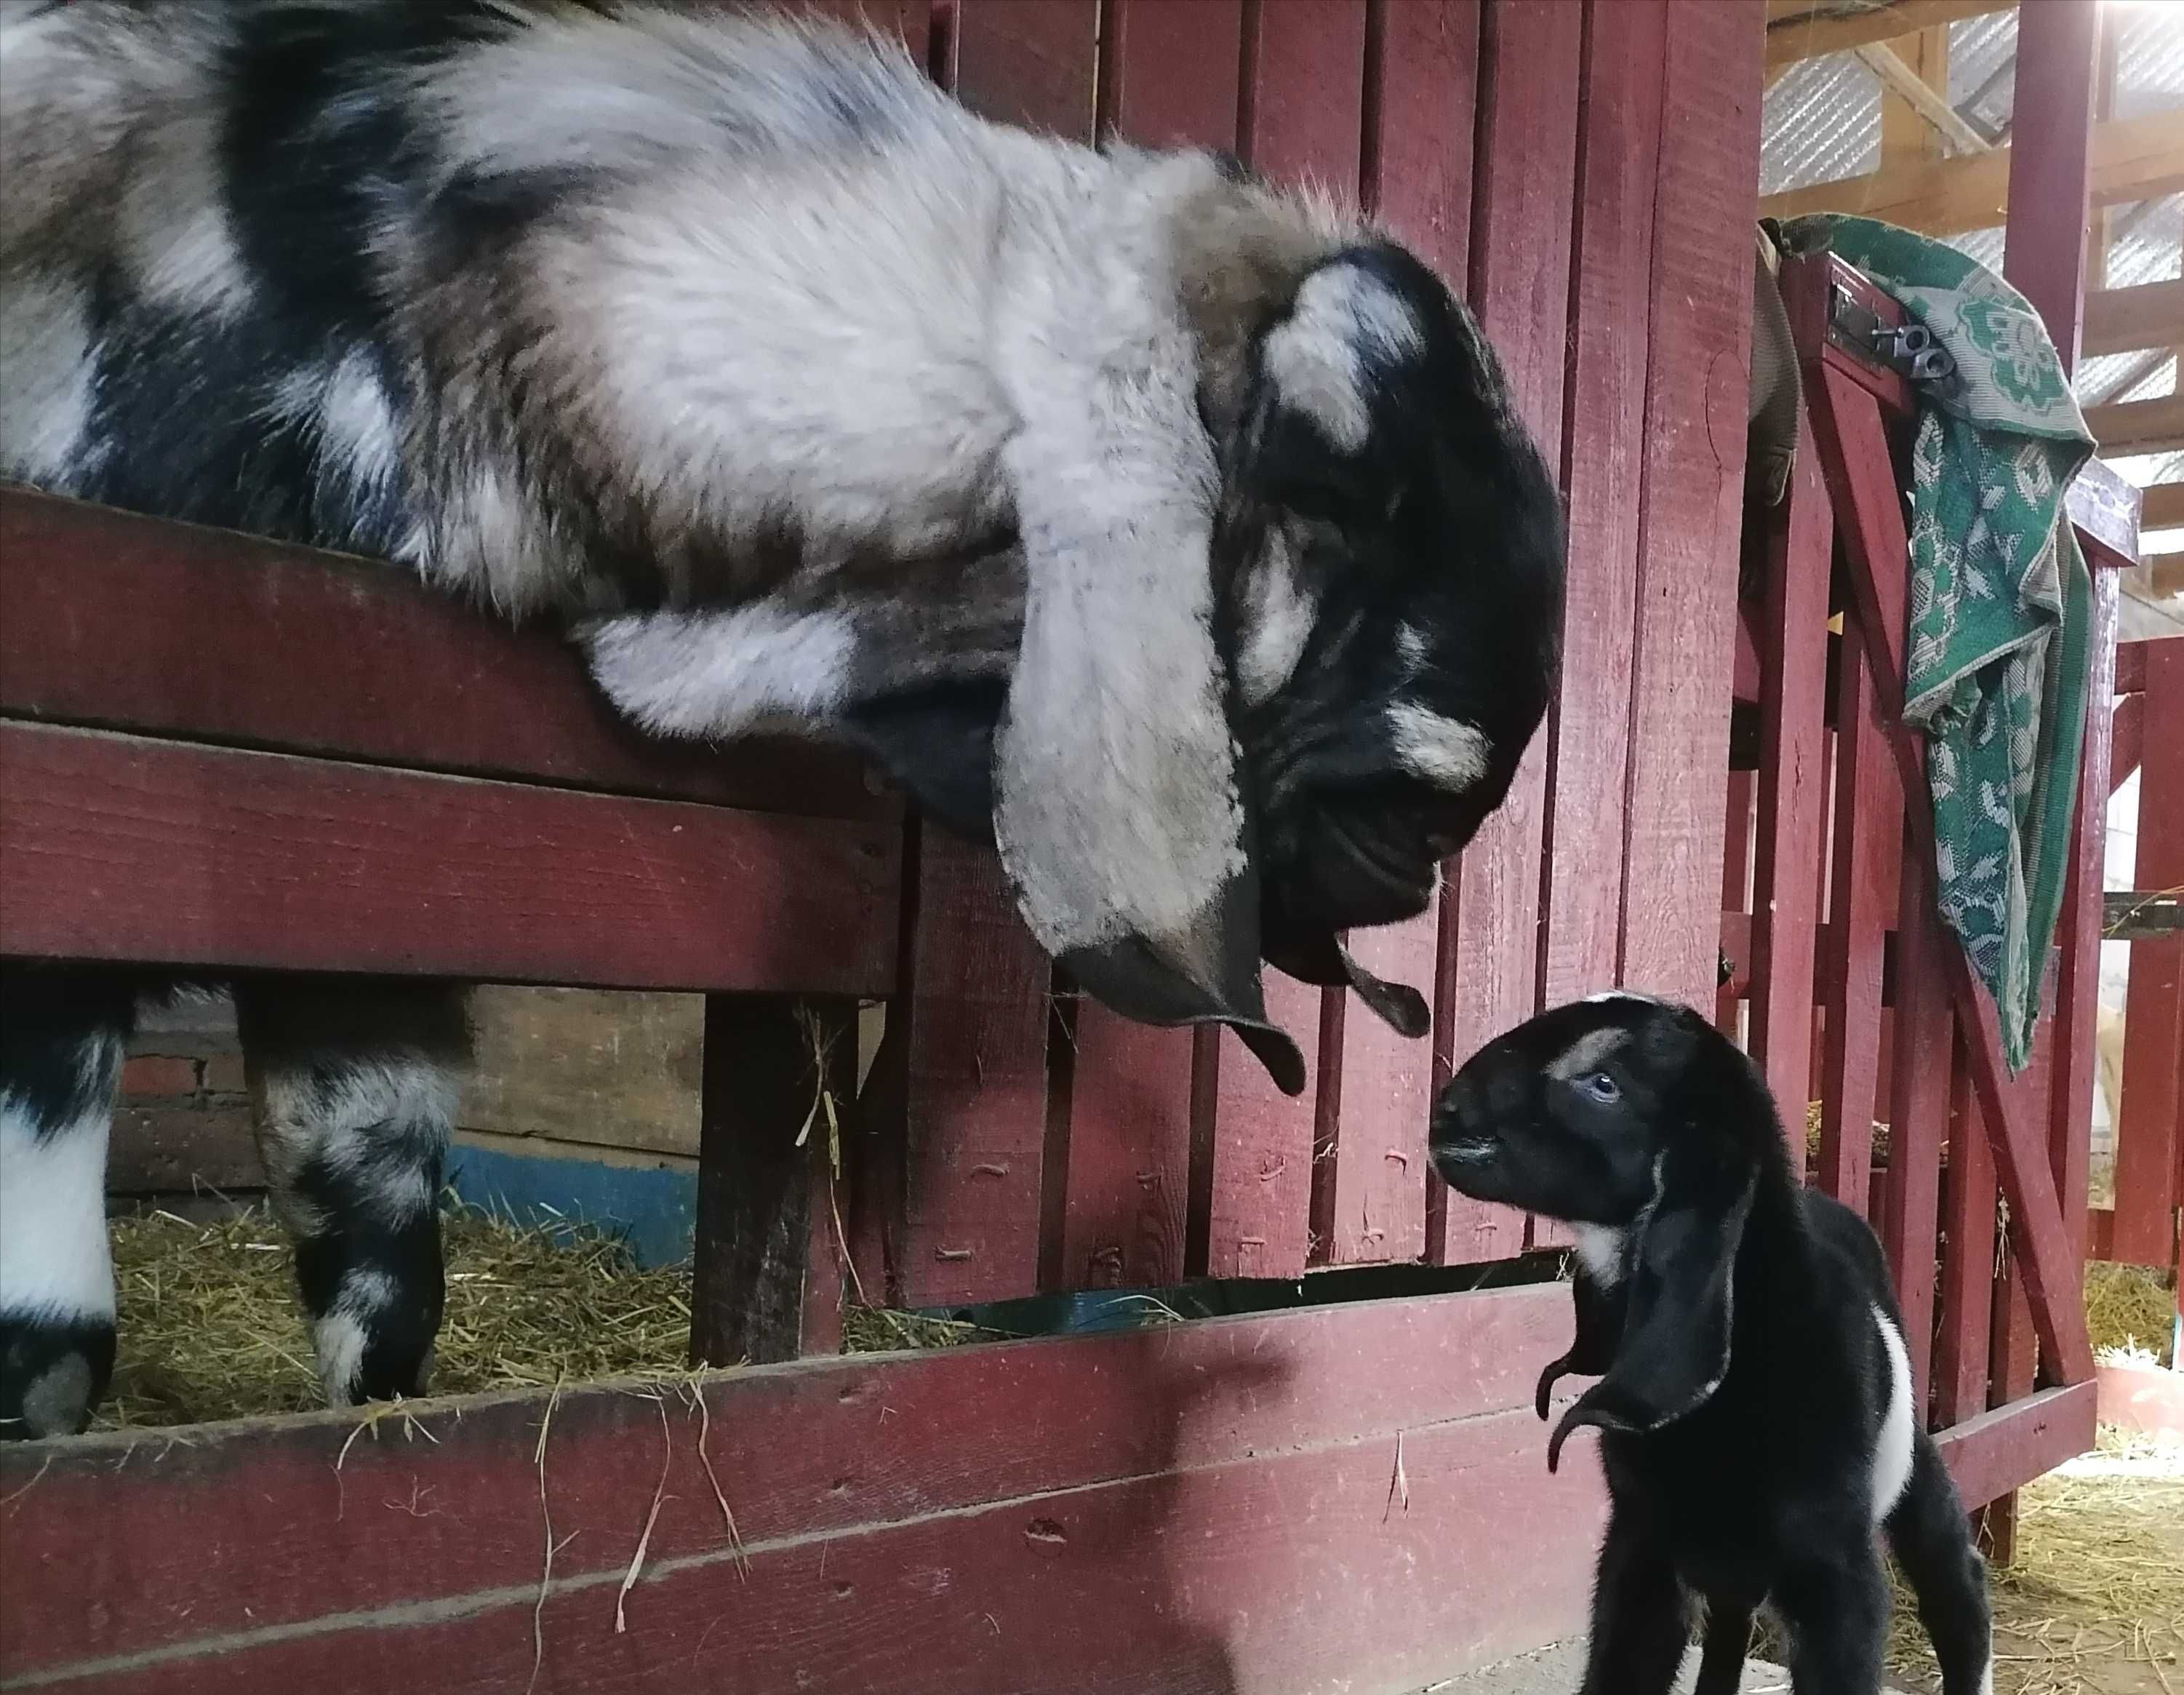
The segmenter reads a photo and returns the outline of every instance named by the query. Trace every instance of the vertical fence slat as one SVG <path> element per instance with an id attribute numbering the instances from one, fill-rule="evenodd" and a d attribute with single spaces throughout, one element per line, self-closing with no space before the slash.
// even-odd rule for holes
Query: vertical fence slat
<path id="1" fill-rule="evenodd" d="M 2090 1243 L 2089 1181 L 2092 1103 L 2098 1065 L 2097 1032 L 2108 803 L 2112 779 L 2116 624 L 2119 588 L 2114 572 L 2096 570 L 2092 587 L 2087 732 L 2081 758 L 2076 812 L 2074 816 L 2072 861 L 2059 931 L 2061 956 L 2056 1002 L 2056 1056 L 2049 1111 L 2060 1198 L 2074 1260 L 2084 1261 Z"/>
<path id="2" fill-rule="evenodd" d="M 1920 1406 L 1925 1405 L 1933 1351 L 1942 1149 L 1950 1132 L 1952 1058 L 1955 1041 L 1954 1018 L 1937 949 L 1953 943 L 1939 931 L 1930 872 L 1910 852 L 1907 840 L 1897 921 L 1897 953 L 1895 1001 L 1895 1066 L 1890 1099 L 1890 1146 L 1883 1241 L 1905 1323 L 1905 1338 Z"/>
<path id="3" fill-rule="evenodd" d="M 1724 852 L 1721 903 L 1725 930 L 1731 917 L 1741 919 L 1747 939 L 1751 933 L 1752 897 L 1750 889 L 1755 772 L 1734 770 L 1729 773 L 1724 817 Z M 1716 993 L 1714 1016 L 1715 1027 L 1732 1041 L 1741 1041 L 1741 1011 L 1742 1000 L 1734 980 L 1747 974 L 1750 963 L 1747 957 L 1732 961 L 1732 982 L 1722 984 Z M 1724 933 L 1724 952 L 1727 953 L 1727 938 Z"/>
<path id="4" fill-rule="evenodd" d="M 900 1062 L 904 1135 L 890 1297 L 917 1306 L 1016 1297 L 1037 1288 L 1046 1112 L 1049 965 L 1022 924 L 993 855 L 928 825 L 919 828 L 904 992 L 892 1013 L 907 1021 Z M 954 21 L 956 92 L 976 108 L 1089 140 L 1093 130 L 1097 0 L 963 0 Z"/>
<path id="5" fill-rule="evenodd" d="M 1823 857 L 1828 789 L 1827 740 L 1824 716 L 1827 652 L 1827 597 L 1835 521 L 1809 427 L 1802 419 L 1786 507 L 1768 538 L 1766 590 L 1761 634 L 1761 739 L 1752 901 L 1754 945 L 1750 990 L 1749 1038 L 1786 1121 L 1801 1134 L 1811 1068 L 1819 884 L 1813 872 Z"/>
<path id="6" fill-rule="evenodd" d="M 1431 1046 L 1399 1037 L 1361 1007 L 1346 1006 L 1325 1063 L 1340 1071 L 1339 1088 L 1323 1076 L 1318 1119 L 1323 1141 L 1312 1174 L 1324 1188 L 1317 1208 L 1327 1226 L 1316 1253 L 1323 1263 L 1341 1265 L 1416 1259 L 1424 1248 L 1426 1124 L 1431 1084 Z M 1365 125 L 1379 116 L 1367 112 L 1368 8 L 1362 0 L 1324 0 L 1314 7 L 1262 3 L 1246 14 L 1244 145 L 1253 164 L 1279 180 L 1313 180 L 1370 201 L 1374 186 L 1362 177 Z M 1350 945 L 1365 967 L 1398 980 L 1429 984 L 1433 968 L 1432 919 L 1354 934 Z"/>
<path id="7" fill-rule="evenodd" d="M 905 1135 L 895 1297 L 916 1306 L 1012 1298 L 1036 1289 L 1046 1099 L 1049 965 L 1021 922 L 994 856 L 928 824 L 921 827 L 906 993 L 893 1012 L 908 1017 L 904 1109 Z"/>
<path id="8" fill-rule="evenodd" d="M 1127 1021 L 1087 1000 L 1080 1003 L 1074 1060 L 1074 1088 L 1069 1129 L 1062 1252 L 1062 1286 L 1069 1289 L 1166 1286 L 1184 1276 L 1194 1068 L 1194 1031 L 1189 1029 L 1156 1029 Z"/>
<path id="9" fill-rule="evenodd" d="M 1862 1213 L 1865 1212 L 1871 1159 L 1871 1133 L 1878 1094 L 1880 1029 L 1886 929 L 1895 906 L 1892 874 L 1900 862 L 1903 831 L 1901 798 L 1862 638 L 1848 632 L 1840 650 L 1835 873 L 1824 976 L 1829 984 L 1822 1090 L 1823 1116 L 1818 1179 L 1827 1193 Z"/>
<path id="10" fill-rule="evenodd" d="M 1121 1282 L 1171 1284 L 1184 1276 L 1189 1235 L 1197 1033 L 1189 1029 L 1159 1029 L 1130 1022 L 1088 998 L 1078 1007 L 1069 1098 L 1061 1252 L 1064 1287 L 1115 1286 Z M 1148 145 L 1195 145 L 1231 149 L 1236 145 L 1243 14 L 1242 0 L 1216 0 L 1180 8 L 1142 0 L 1111 0 L 1104 14 L 1096 104 L 1100 128 Z"/>
<path id="11" fill-rule="evenodd" d="M 1624 981 L 1704 1006 L 1713 986 L 1721 848 L 1719 773 L 1727 769 L 1730 700 L 1722 682 L 1731 675 L 1750 337 L 1751 247 L 1756 209 L 1763 22 L 1759 9 L 1671 0 L 1663 109 L 1671 114 L 1706 109 L 1715 114 L 1708 124 L 1670 123 L 1664 132 L 1655 239 L 1642 537 L 1621 943 Z"/>
<path id="12" fill-rule="evenodd" d="M 1562 444 L 1571 236 L 1584 8 L 1552 0 L 1490 0 L 1483 14 L 1479 86 L 1480 114 L 1469 270 L 1471 303 L 1507 371 L 1518 410 L 1552 461 Z M 1535 1011 L 1536 994 L 1548 735 L 1542 732 L 1529 746 L 1502 806 L 1487 820 L 1461 858 L 1443 895 L 1436 1023 L 1444 1053 L 1459 1059 Z M 1524 1228 L 1521 1215 L 1448 1194 L 1439 1198 L 1437 1258 L 1462 1263 L 1520 1252 Z"/>
<path id="13" fill-rule="evenodd" d="M 1481 20 L 1479 0 L 1440 0 L 1440 3 L 1382 3 L 1369 14 L 1376 33 L 1368 40 L 1368 80 L 1378 91 L 1377 107 L 1368 113 L 1363 193 L 1379 220 L 1460 292 L 1468 276 Z M 1368 967 L 1397 980 L 1429 984 L 1439 995 L 1441 913 L 1437 910 L 1385 933 L 1371 945 Z M 1444 1185 L 1427 1175 L 1424 1252 L 1431 1261 L 1442 1259 L 1449 1196 Z M 1458 1059 L 1446 1018 L 1437 1018 L 1431 1050 L 1431 1084 L 1445 1081 Z"/>
<path id="14" fill-rule="evenodd" d="M 2184 1051 L 2184 934 L 2133 939 L 2125 1016 L 2125 1043 L 2116 1145 L 2113 1254 L 2119 1262 L 2166 1266 L 2172 1263 L 2180 1151 L 2180 1051 Z M 2134 885 L 2143 889 L 2184 886 L 2184 735 L 2150 733 L 2143 739 Z M 2148 727 L 2184 725 L 2184 638 L 2144 643 L 2144 721 Z"/>
<path id="15" fill-rule="evenodd" d="M 1970 1418 L 1986 1408 L 1992 1294 L 1995 1274 L 1997 1179 L 1989 1142 L 1970 1077 L 1970 1057 L 1962 1038 L 1954 1045 L 1939 1331 L 1936 1341 L 1936 1424 L 1945 1429 Z"/>
<path id="16" fill-rule="evenodd" d="M 1240 81 L 1243 0 L 1195 0 L 1184 6 L 1167 0 L 1108 0 L 1104 14 L 1100 98 L 1102 125 L 1147 146 L 1193 145 L 1228 149 L 1234 148 Z"/>
<path id="17" fill-rule="evenodd" d="M 1551 1006 L 1611 985 L 1617 980 L 1621 909 L 1620 880 L 1600 874 L 1623 855 L 1621 817 L 1598 797 L 1623 793 L 1626 781 L 1654 243 L 1654 209 L 1662 153 L 1666 0 L 1620 0 L 1589 8 L 1582 53 L 1568 333 L 1562 414 L 1566 427 L 1559 470 L 1569 512 L 1568 572 L 1560 694 L 1541 736 L 1547 740 L 1539 1002 Z M 1566 1246 L 1571 1235 L 1549 1219 L 1531 1220 L 1533 1246 Z"/>
<path id="18" fill-rule="evenodd" d="M 1089 140 L 1095 122 L 1099 0 L 957 0 L 956 30 L 956 86 L 959 97 L 974 110 L 995 120 L 1019 124 L 1076 140 Z"/>

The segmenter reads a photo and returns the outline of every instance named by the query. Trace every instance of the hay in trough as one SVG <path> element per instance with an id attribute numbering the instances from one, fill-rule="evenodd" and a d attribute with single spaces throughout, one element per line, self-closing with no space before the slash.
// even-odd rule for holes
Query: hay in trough
<path id="1" fill-rule="evenodd" d="M 290 1244 L 265 1207 L 254 1207 L 210 1222 L 192 1222 L 164 1212 L 115 1220 L 113 1229 L 120 1335 L 113 1389 L 94 1422 L 98 1429 L 166 1425 L 315 1408 L 323 1404 L 306 1324 L 296 1298 Z M 464 1207 L 443 1217 L 448 1275 L 447 1302 L 431 1386 L 436 1393 L 460 1393 L 611 1375 L 674 1376 L 686 1370 L 689 1319 L 688 1268 L 641 1268 L 620 1243 L 593 1230 L 566 1226 L 525 1227 Z"/>

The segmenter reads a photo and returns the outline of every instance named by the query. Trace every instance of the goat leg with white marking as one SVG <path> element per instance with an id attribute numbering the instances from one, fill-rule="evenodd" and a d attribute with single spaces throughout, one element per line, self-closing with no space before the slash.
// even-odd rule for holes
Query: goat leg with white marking
<path id="1" fill-rule="evenodd" d="M 38 1436 L 80 1430 L 111 1374 L 115 1349 L 115 1291 L 103 1202 L 108 1140 L 125 1045 L 135 1019 L 136 986 L 120 974 L 92 968 L 41 967 L 10 962 L 0 967 L 0 1436 Z"/>
<path id="2" fill-rule="evenodd" d="M 329 1403 L 337 1405 L 424 1392 L 445 1291 L 437 1207 L 444 1156 L 471 1040 L 460 992 L 432 985 L 245 979 L 235 989 L 256 1133 L 276 1212 L 295 1243 L 298 1280 Z"/>

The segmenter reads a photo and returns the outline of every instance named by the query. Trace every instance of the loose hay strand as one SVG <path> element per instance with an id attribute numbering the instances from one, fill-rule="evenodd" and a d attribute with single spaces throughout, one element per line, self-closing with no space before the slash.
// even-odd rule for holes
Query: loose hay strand
<path id="1" fill-rule="evenodd" d="M 614 1629 L 616 1634 L 627 1633 L 626 1599 L 638 1580 L 652 1534 L 666 1497 L 666 1490 L 672 1464 L 672 1441 L 664 1395 L 654 1395 L 654 1398 L 660 1417 L 663 1436 L 663 1467 L 632 1558 L 616 1595 Z"/>

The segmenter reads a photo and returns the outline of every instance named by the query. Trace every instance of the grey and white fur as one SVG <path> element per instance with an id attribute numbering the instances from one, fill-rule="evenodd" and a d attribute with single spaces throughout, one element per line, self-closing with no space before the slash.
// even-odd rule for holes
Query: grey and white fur
<path id="1" fill-rule="evenodd" d="M 1083 987 L 1134 1018 L 1234 1024 L 1293 1093 L 1302 1056 L 1263 1015 L 1260 962 L 1360 992 L 1400 1029 L 1423 1034 L 1424 1001 L 1355 967 L 1340 935 L 1424 910 L 1443 859 L 1498 805 L 1545 708 L 1557 655 L 1563 541 L 1559 500 L 1475 324 L 1427 267 L 1356 219 L 1198 152 L 1086 148 L 976 119 L 879 38 L 748 13 L 527 0 L 0 0 L 0 475 L 86 499 L 393 559 L 506 616 L 559 620 L 620 709 L 659 733 L 710 738 L 784 728 L 866 748 L 943 821 L 995 841 L 1032 932 Z M 332 1398 L 411 1391 L 421 1382 L 439 1296 L 438 1251 L 421 1246 L 465 1040 L 449 995 L 386 988 L 262 995 L 243 1016 L 270 1169 L 290 1224 L 325 1263 L 303 1276 Z M 21 1000 L 71 1008 L 30 1069 L 75 1080 L 57 1092 L 0 1073 L 6 1183 L 25 1194 L 95 1181 L 118 1041 L 142 985 L 20 968 Z M 111 1347 L 110 1273 L 48 1278 L 0 1243 L 0 1416 L 40 1430 L 78 1424 Z"/>

